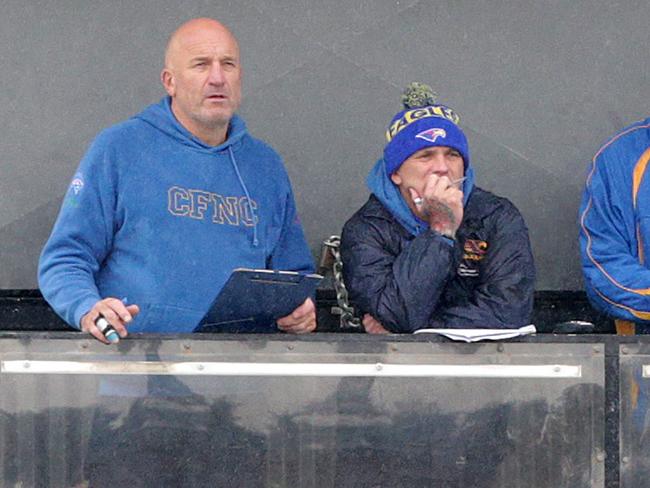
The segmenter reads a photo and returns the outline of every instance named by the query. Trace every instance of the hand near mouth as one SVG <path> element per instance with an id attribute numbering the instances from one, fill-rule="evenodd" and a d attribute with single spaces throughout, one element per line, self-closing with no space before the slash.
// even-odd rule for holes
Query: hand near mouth
<path id="1" fill-rule="evenodd" d="M 428 178 L 421 197 L 414 188 L 409 188 L 410 195 L 419 215 L 428 222 L 431 229 L 453 239 L 463 217 L 463 193 L 456 185 L 464 179 L 451 180 L 446 176 L 441 177 L 434 174 Z"/>

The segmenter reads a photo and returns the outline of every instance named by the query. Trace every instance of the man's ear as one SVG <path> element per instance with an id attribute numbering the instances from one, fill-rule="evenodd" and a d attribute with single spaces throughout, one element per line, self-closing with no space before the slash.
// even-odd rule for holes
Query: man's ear
<path id="1" fill-rule="evenodd" d="M 390 177 L 391 181 L 397 186 L 401 185 L 402 181 L 402 179 L 399 175 L 398 172 L 394 172 Z"/>
<path id="2" fill-rule="evenodd" d="M 175 94 L 175 78 L 171 72 L 168 68 L 164 68 L 161 73 L 161 82 L 165 90 L 169 96 L 173 97 Z"/>

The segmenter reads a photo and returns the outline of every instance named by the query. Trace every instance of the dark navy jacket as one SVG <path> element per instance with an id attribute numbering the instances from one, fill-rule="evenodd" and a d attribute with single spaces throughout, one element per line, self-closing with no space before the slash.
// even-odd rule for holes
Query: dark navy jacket
<path id="1" fill-rule="evenodd" d="M 371 195 L 368 201 L 344 226 L 341 247 L 345 283 L 361 314 L 369 313 L 391 332 L 410 332 L 423 328 L 516 328 L 530 323 L 533 301 L 535 270 L 526 226 L 521 215 L 511 202 L 474 186 L 466 202 L 463 220 L 456 234 L 456 241 L 452 241 L 429 229 L 414 235 L 403 226 L 375 195 Z"/>

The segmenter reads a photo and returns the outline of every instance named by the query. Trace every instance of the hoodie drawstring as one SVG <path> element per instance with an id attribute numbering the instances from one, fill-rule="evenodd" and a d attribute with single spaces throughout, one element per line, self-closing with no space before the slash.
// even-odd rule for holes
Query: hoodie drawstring
<path id="1" fill-rule="evenodd" d="M 231 146 L 228 146 L 229 156 L 235 172 L 242 188 L 246 196 L 247 200 L 248 207 L 250 212 L 253 224 L 253 246 L 257 247 L 259 243 L 258 239 L 257 226 L 257 218 L 252 206 L 251 201 L 250 195 L 246 186 L 242 178 L 235 159 L 234 153 Z"/>

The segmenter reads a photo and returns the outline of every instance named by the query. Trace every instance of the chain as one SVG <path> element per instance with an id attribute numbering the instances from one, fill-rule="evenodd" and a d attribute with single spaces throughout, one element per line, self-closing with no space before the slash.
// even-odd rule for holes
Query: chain
<path id="1" fill-rule="evenodd" d="M 340 328 L 358 328 L 362 325 L 360 319 L 354 316 L 354 308 L 350 305 L 349 300 L 348 292 L 343 280 L 343 265 L 340 253 L 340 237 L 336 235 L 332 235 L 323 242 L 323 251 L 328 251 L 333 258 L 332 266 L 334 282 L 338 307 L 332 307 L 331 312 L 340 316 Z"/>

